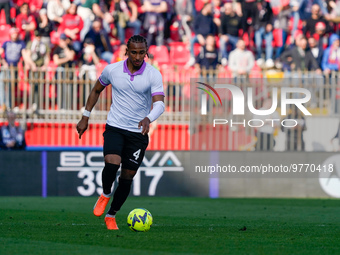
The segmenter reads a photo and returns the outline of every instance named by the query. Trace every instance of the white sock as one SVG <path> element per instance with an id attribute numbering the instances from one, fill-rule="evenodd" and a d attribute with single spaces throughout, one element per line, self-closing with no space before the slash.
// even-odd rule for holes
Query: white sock
<path id="1" fill-rule="evenodd" d="M 106 217 L 116 218 L 115 217 L 115 215 L 106 214 L 105 218 Z"/>
<path id="2" fill-rule="evenodd" d="M 111 197 L 111 193 L 109 194 L 102 193 L 104 197 L 109 198 Z"/>

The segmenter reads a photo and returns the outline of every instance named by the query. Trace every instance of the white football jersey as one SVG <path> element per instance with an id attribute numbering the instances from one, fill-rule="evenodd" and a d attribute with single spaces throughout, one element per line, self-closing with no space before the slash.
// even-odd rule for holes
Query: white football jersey
<path id="1" fill-rule="evenodd" d="M 104 86 L 112 85 L 112 102 L 109 113 L 108 112 L 107 124 L 111 126 L 134 132 L 141 132 L 142 128 L 138 129 L 138 123 L 148 115 L 151 109 L 152 101 L 152 96 L 157 95 L 164 95 L 162 76 L 160 72 L 152 66 L 144 61 L 140 69 L 132 75 L 127 66 L 127 60 L 107 65 L 99 78 L 99 82 Z"/>

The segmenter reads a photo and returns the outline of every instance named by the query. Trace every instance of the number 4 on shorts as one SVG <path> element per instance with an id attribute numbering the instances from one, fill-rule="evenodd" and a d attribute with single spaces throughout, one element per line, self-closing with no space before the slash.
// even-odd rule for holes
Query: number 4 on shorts
<path id="1" fill-rule="evenodd" d="M 137 149 L 137 151 L 133 153 L 133 155 L 135 158 L 135 160 L 138 160 L 141 150 L 140 148 L 138 151 Z"/>

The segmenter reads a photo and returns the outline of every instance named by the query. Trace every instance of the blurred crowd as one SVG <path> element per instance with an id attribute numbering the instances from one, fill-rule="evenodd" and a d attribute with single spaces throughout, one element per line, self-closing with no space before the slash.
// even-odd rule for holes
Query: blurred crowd
<path id="1" fill-rule="evenodd" d="M 0 52 L 3 66 L 16 65 L 23 59 L 26 69 L 34 71 L 38 69 L 44 70 L 52 63 L 56 66 L 65 68 L 75 64 L 83 66 L 83 72 L 92 68 L 100 62 L 110 63 L 125 59 L 126 40 L 133 34 L 143 34 L 147 39 L 148 45 L 164 45 L 170 48 L 172 42 L 181 42 L 187 46 L 186 50 L 191 54 L 186 64 L 187 68 L 194 65 L 208 69 L 223 66 L 240 75 L 248 73 L 255 66 L 267 69 L 275 68 L 291 71 L 314 71 L 327 74 L 339 70 L 340 60 L 339 37 L 340 1 L 306 0 L 233 0 L 63 0 L 0 0 L 1 18 L 0 40 L 1 44 Z M 11 37 L 6 39 L 6 35 Z"/>
<path id="2" fill-rule="evenodd" d="M 302 0 L 289 1 L 285 0 L 270 0 L 266 1 L 248 0 L 238 0 L 234 2 L 221 2 L 221 0 L 212 0 L 212 2 L 204 2 L 201 10 L 197 9 L 197 0 L 195 4 L 196 14 L 193 19 L 193 35 L 191 39 L 191 58 L 187 66 L 197 64 L 206 68 L 215 67 L 219 64 L 223 66 L 229 66 L 232 72 L 241 75 L 249 72 L 255 66 L 267 69 L 275 68 L 290 71 L 313 71 L 327 74 L 339 70 L 340 58 L 339 43 L 340 1 Z M 193 50 L 196 42 L 202 46 L 201 54 L 195 57 Z M 211 34 L 212 38 L 208 39 Z"/>
<path id="3" fill-rule="evenodd" d="M 188 57 L 182 65 L 185 69 L 194 66 L 200 69 L 215 69 L 228 70 L 235 75 L 247 75 L 255 68 L 283 70 L 289 72 L 310 71 L 327 76 L 333 72 L 339 71 L 340 63 L 340 42 L 339 38 L 340 18 L 340 0 L 172 0 L 0 0 L 0 45 L 1 67 L 24 65 L 26 70 L 31 70 L 32 77 L 38 79 L 42 74 L 35 71 L 45 71 L 51 66 L 62 70 L 75 66 L 79 67 L 78 75 L 82 77 L 87 73 L 90 80 L 95 80 L 98 74 L 98 64 L 104 65 L 125 59 L 126 45 L 128 38 L 134 34 L 142 34 L 147 40 L 148 46 L 156 45 L 165 48 L 167 52 L 153 50 L 154 56 L 150 55 L 148 61 L 157 68 L 157 61 L 166 56 L 161 62 L 170 64 L 174 62 L 169 53 L 174 45 L 179 45 L 179 55 Z M 21 130 L 10 125 L 0 130 L 0 148 L 13 148 L 25 146 Z M 13 75 L 20 78 L 17 71 L 11 72 L 5 68 L 0 71 L 0 107 L 6 103 L 10 108 L 15 105 L 11 100 L 11 89 L 6 95 L 4 81 L 9 79 L 12 87 Z M 305 150 L 301 134 L 306 128 L 303 119 L 298 132 L 291 133 L 299 138 L 300 143 L 286 146 Z M 270 129 L 269 133 L 265 130 L 259 130 L 259 140 L 266 136 L 267 141 L 273 141 L 275 129 Z M 34 84 L 34 105 L 38 100 L 38 84 Z M 55 79 L 66 78 L 65 72 L 55 72 Z M 60 109 L 67 109 L 66 100 L 61 100 Z M 8 114 L 9 124 L 16 117 L 12 114 Z M 275 142 L 270 142 L 268 147 L 273 147 Z M 61 93 L 69 93 L 64 88 Z M 74 79 L 68 75 L 69 80 Z"/>

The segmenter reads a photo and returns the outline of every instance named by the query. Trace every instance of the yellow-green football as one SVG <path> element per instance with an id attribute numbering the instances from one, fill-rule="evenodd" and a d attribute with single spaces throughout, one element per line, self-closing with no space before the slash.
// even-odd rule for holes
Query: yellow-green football
<path id="1" fill-rule="evenodd" d="M 127 218 L 127 223 L 129 227 L 132 231 L 139 232 L 145 232 L 149 230 L 153 222 L 153 218 L 151 214 L 147 209 L 141 208 L 136 208 L 130 212 Z"/>

